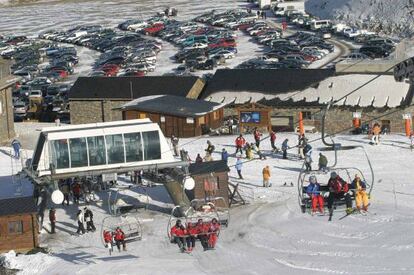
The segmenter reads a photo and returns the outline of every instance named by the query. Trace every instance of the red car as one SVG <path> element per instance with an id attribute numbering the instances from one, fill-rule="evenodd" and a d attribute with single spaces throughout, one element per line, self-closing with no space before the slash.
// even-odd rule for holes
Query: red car
<path id="1" fill-rule="evenodd" d="M 163 30 L 165 26 L 164 25 L 163 23 L 157 23 L 147 28 L 143 29 L 143 33 L 147 35 L 155 35 L 159 32 Z"/>

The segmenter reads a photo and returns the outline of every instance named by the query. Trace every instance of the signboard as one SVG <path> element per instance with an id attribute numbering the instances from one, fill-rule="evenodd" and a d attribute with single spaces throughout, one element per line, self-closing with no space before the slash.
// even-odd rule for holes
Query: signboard
<path id="1" fill-rule="evenodd" d="M 242 123 L 260 123 L 260 112 L 240 112 L 240 119 Z"/>

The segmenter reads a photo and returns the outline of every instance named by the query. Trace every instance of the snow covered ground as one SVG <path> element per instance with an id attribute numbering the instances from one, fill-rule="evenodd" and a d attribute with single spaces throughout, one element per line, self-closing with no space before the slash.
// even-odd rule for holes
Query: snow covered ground
<path id="1" fill-rule="evenodd" d="M 298 173 L 303 163 L 292 157 L 297 153 L 296 149 L 289 150 L 292 160 L 283 160 L 280 155 L 271 155 L 269 140 L 263 140 L 261 147 L 268 156 L 266 160 L 256 160 L 244 163 L 243 172 L 245 180 L 238 180 L 233 167 L 230 172 L 230 181 L 239 184 L 248 201 L 249 205 L 232 208 L 229 227 L 221 232 L 217 248 L 213 251 L 203 252 L 199 244 L 191 255 L 179 253 L 176 245 L 170 244 L 166 235 L 169 215 L 148 210 L 141 210 L 135 214 L 143 224 L 143 240 L 128 244 L 128 251 L 109 256 L 101 242 L 99 229 L 104 217 L 108 216 L 105 193 L 98 194 L 102 200 L 92 204 L 98 231 L 81 236 L 76 236 L 75 213 L 78 208 L 72 204 L 68 207 L 57 206 L 57 235 L 48 235 L 49 226 L 47 221 L 41 235 L 41 242 L 51 250 L 51 255 L 39 254 L 34 257 L 9 255 L 7 258 L 14 268 L 23 268 L 23 274 L 216 274 L 414 274 L 414 235 L 410 234 L 414 224 L 412 199 L 414 195 L 411 173 L 413 167 L 413 152 L 408 149 L 408 139 L 400 135 L 385 135 L 380 146 L 370 146 L 365 136 L 339 135 L 335 140 L 345 145 L 360 145 L 365 148 L 372 162 L 375 175 L 370 211 L 367 216 L 355 215 L 339 220 L 343 213 L 335 213 L 331 223 L 326 216 L 313 216 L 302 214 L 298 206 L 296 185 Z M 221 149 L 226 147 L 230 154 L 236 150 L 233 145 L 235 136 L 226 136 L 194 139 L 183 139 L 179 142 L 189 152 L 192 159 L 205 147 L 208 138 L 216 147 L 214 159 L 219 159 Z M 361 169 L 370 181 L 369 169 L 360 149 L 339 152 L 339 166 L 355 166 Z M 162 186 L 146 189 L 154 201 L 168 203 L 168 198 Z M 271 167 L 273 187 L 267 189 L 262 187 L 261 170 L 266 164 Z M 1 176 L 10 176 L 10 158 L 0 152 Z M 277 143 L 279 147 L 284 138 L 289 138 L 291 146 L 295 145 L 297 137 L 289 133 L 279 133 Z M 314 149 L 313 157 L 317 159 L 318 150 L 323 147 L 321 141 L 312 142 Z M 283 182 L 293 182 L 296 187 L 283 187 Z M 333 159 L 333 152 L 325 152 L 331 163 Z M 229 160 L 229 166 L 234 165 L 235 159 L 233 155 Z M 309 135 L 309 140 L 317 140 L 319 135 Z M 253 143 L 253 138 L 248 135 L 248 141 Z M 7 184 L 2 180 L 3 191 Z M 27 266 L 29 260 L 32 267 Z"/>

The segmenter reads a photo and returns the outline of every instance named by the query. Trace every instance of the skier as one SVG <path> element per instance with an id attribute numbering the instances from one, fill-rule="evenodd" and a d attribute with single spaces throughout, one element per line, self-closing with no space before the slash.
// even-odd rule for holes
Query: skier
<path id="1" fill-rule="evenodd" d="M 96 229 L 94 225 L 93 218 L 93 212 L 89 209 L 86 206 L 84 209 L 84 215 L 86 223 L 87 228 L 85 229 L 88 231 L 90 231 L 94 232 Z"/>
<path id="2" fill-rule="evenodd" d="M 243 164 L 241 158 L 239 157 L 238 156 L 235 167 L 237 171 L 239 178 L 239 179 L 243 179 L 241 172 Z"/>
<path id="3" fill-rule="evenodd" d="M 262 171 L 263 179 L 263 187 L 271 187 L 271 183 L 269 183 L 271 175 L 269 166 L 268 165 L 264 167 Z"/>
<path id="4" fill-rule="evenodd" d="M 77 234 L 85 234 L 84 219 L 84 214 L 82 210 L 79 210 L 77 214 L 77 221 L 78 225 Z"/>
<path id="5" fill-rule="evenodd" d="M 237 136 L 235 143 L 236 145 L 236 150 L 235 154 L 236 154 L 240 151 L 241 154 L 243 154 L 243 151 L 242 150 L 245 145 L 246 142 L 243 136 L 242 135 L 241 133 L 238 138 Z"/>
<path id="6" fill-rule="evenodd" d="M 118 226 L 115 231 L 114 237 L 115 241 L 117 247 L 119 252 L 121 251 L 121 245 L 122 243 L 123 251 L 126 251 L 126 249 L 125 234 Z"/>
<path id="7" fill-rule="evenodd" d="M 379 124 L 380 123 L 375 123 L 372 130 L 373 135 L 372 138 L 372 142 L 374 145 L 378 145 L 380 141 L 380 138 L 381 128 Z"/>
<path id="8" fill-rule="evenodd" d="M 19 140 L 15 139 L 14 139 L 11 144 L 14 150 L 14 156 L 17 160 L 18 159 L 20 158 L 20 154 L 21 144 Z"/>
<path id="9" fill-rule="evenodd" d="M 220 225 L 215 217 L 214 219 L 213 217 L 208 233 L 209 231 L 210 236 L 208 242 L 209 249 L 214 249 L 217 241 L 218 239 L 218 234 L 220 230 Z"/>
<path id="10" fill-rule="evenodd" d="M 171 137 L 171 143 L 173 146 L 174 156 L 179 156 L 178 143 L 179 145 L 179 139 L 173 135 Z"/>
<path id="11" fill-rule="evenodd" d="M 368 196 L 366 192 L 366 184 L 365 182 L 361 180 L 360 175 L 356 174 L 354 179 L 351 184 L 351 189 L 355 191 L 355 196 L 356 208 L 359 210 L 367 211 L 368 210 L 369 200 Z"/>
<path id="12" fill-rule="evenodd" d="M 282 144 L 283 158 L 283 159 L 287 159 L 288 142 L 289 140 L 286 138 L 283 142 Z"/>
<path id="13" fill-rule="evenodd" d="M 110 256 L 113 251 L 113 234 L 109 231 L 104 230 L 103 232 L 103 236 L 105 244 L 105 247 L 108 248 Z"/>
<path id="14" fill-rule="evenodd" d="M 176 222 L 175 226 L 172 227 L 171 230 L 172 241 L 176 243 L 178 246 L 181 252 L 184 252 L 185 250 L 185 229 L 183 225 L 181 224 L 181 220 L 178 219 Z"/>
<path id="15" fill-rule="evenodd" d="M 54 234 L 55 234 L 55 230 L 56 218 L 56 210 L 53 208 L 52 207 L 49 211 L 49 219 L 51 226 L 51 232 L 49 233 Z"/>
<path id="16" fill-rule="evenodd" d="M 226 165 L 228 162 L 228 153 L 225 148 L 222 149 L 221 158 L 224 162 L 225 160 Z"/>
<path id="17" fill-rule="evenodd" d="M 259 148 L 260 146 L 260 141 L 262 134 L 256 127 L 253 133 L 255 141 L 256 146 Z"/>
<path id="18" fill-rule="evenodd" d="M 209 225 L 204 223 L 202 219 L 198 219 L 197 223 L 195 226 L 195 227 L 197 234 L 197 238 L 199 239 L 204 250 L 204 251 L 208 249 L 208 235 Z"/>
<path id="19" fill-rule="evenodd" d="M 195 162 L 198 163 L 202 163 L 203 161 L 203 159 L 200 154 L 197 154 L 197 156 Z"/>
<path id="20" fill-rule="evenodd" d="M 275 152 L 277 151 L 277 147 L 275 145 L 276 137 L 276 133 L 272 130 L 270 133 L 270 140 L 271 146 L 273 151 Z"/>
<path id="21" fill-rule="evenodd" d="M 318 163 L 319 167 L 319 170 L 325 172 L 327 171 L 327 165 L 328 161 L 326 157 L 327 156 L 324 156 L 321 152 L 319 155 L 319 159 Z"/>
<path id="22" fill-rule="evenodd" d="M 187 223 L 186 233 L 187 237 L 186 238 L 187 248 L 187 252 L 192 252 L 195 246 L 195 242 L 197 235 L 197 228 L 190 222 Z"/>
<path id="23" fill-rule="evenodd" d="M 323 197 L 320 192 L 320 185 L 317 181 L 316 177 L 313 175 L 309 177 L 309 184 L 306 189 L 306 193 L 310 196 L 312 203 L 312 214 L 313 216 L 316 212 L 317 206 L 319 206 L 319 209 L 320 213 L 324 213 L 324 201 Z"/>
<path id="24" fill-rule="evenodd" d="M 350 194 L 348 193 L 349 189 L 349 188 L 348 184 L 335 172 L 331 172 L 330 178 L 328 182 L 329 192 L 328 203 L 328 207 L 330 215 L 333 213 L 333 206 L 334 200 L 338 200 L 344 197 L 346 205 L 346 213 L 348 214 L 352 213 L 352 203 Z"/>
<path id="25" fill-rule="evenodd" d="M 75 204 L 79 204 L 80 197 L 81 193 L 81 187 L 78 180 L 77 179 L 74 185 L 73 184 L 72 190 L 74 198 L 74 202 Z"/>

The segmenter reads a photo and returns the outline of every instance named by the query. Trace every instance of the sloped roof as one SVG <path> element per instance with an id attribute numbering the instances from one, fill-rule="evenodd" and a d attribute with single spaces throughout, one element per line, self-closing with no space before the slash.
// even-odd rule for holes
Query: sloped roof
<path id="1" fill-rule="evenodd" d="M 134 110 L 146 112 L 157 113 L 176 116 L 183 117 L 195 117 L 202 116 L 206 114 L 214 111 L 225 106 L 222 104 L 200 100 L 185 98 L 177 96 L 169 95 L 156 95 L 152 96 L 148 96 L 136 99 L 129 102 L 125 104 L 121 107 L 121 110 Z"/>
<path id="2" fill-rule="evenodd" d="M 145 77 L 79 77 L 71 89 L 69 95 L 69 99 L 129 99 L 152 95 L 165 94 L 186 97 L 196 82 L 200 78 L 193 76 L 149 76 Z"/>
<path id="3" fill-rule="evenodd" d="M 14 198 L 2 199 L 0 201 L 0 216 L 14 215 L 21 214 L 32 213 L 36 213 L 37 209 L 35 205 L 34 200 L 32 196 L 28 197 L 18 197 Z"/>
<path id="4" fill-rule="evenodd" d="M 192 175 L 198 175 L 207 174 L 215 172 L 228 172 L 229 168 L 226 162 L 222 160 L 217 160 L 219 161 L 211 161 L 207 162 L 195 163 L 190 164 L 189 169 L 189 173 Z"/>
<path id="5" fill-rule="evenodd" d="M 290 92 L 303 90 L 333 75 L 335 71 L 324 69 L 282 69 L 278 70 L 266 69 L 222 69 L 216 71 L 213 77 L 208 83 L 202 95 L 203 99 L 219 102 L 242 104 L 250 101 L 255 102 L 268 97 L 272 98 L 276 95 Z"/>

